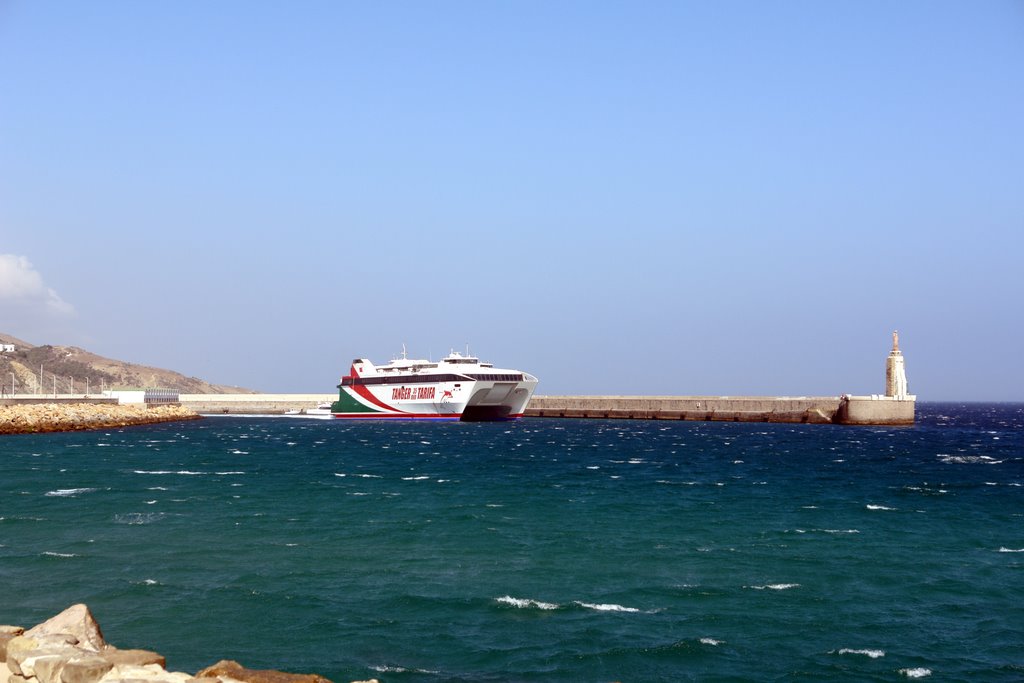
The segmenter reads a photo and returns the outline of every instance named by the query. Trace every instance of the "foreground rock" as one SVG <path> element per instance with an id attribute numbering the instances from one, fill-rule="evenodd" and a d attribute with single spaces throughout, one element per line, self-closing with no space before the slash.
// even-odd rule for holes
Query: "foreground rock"
<path id="1" fill-rule="evenodd" d="M 188 409 L 174 405 L 156 406 L 76 403 L 72 404 L 39 404 L 0 406 L 0 434 L 16 434 L 117 428 L 126 426 L 195 419 L 200 419 L 199 415 Z"/>
<path id="2" fill-rule="evenodd" d="M 18 626 L 0 626 L 0 683 L 157 683 L 332 683 L 327 679 L 315 674 L 292 674 L 270 670 L 250 670 L 233 661 L 220 661 L 193 676 L 187 673 L 166 671 L 164 658 L 156 653 L 143 650 L 121 650 L 107 643 L 87 606 L 79 604 L 26 631 Z"/>

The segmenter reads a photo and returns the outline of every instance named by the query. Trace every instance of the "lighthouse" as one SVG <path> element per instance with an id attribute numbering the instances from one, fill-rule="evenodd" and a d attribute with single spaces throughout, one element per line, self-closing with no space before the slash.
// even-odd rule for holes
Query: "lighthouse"
<path id="1" fill-rule="evenodd" d="M 898 331 L 894 331 L 892 335 L 893 343 L 892 349 L 886 360 L 886 381 L 885 396 L 899 400 L 904 400 L 908 398 L 909 394 L 905 370 L 904 358 L 899 348 L 899 338 Z"/>
<path id="2" fill-rule="evenodd" d="M 834 421 L 839 424 L 886 425 L 913 425 L 915 418 L 916 396 L 909 393 L 903 354 L 900 349 L 898 332 L 894 331 L 892 335 L 892 348 L 886 359 L 886 376 L 885 393 L 862 396 L 844 395 L 840 398 L 839 405 Z"/>

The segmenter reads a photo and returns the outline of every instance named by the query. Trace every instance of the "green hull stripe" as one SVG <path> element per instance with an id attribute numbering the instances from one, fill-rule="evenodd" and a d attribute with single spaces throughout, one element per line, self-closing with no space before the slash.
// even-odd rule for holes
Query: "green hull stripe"
<path id="1" fill-rule="evenodd" d="M 339 389 L 339 399 L 331 404 L 331 411 L 337 413 L 378 413 L 383 411 L 368 407 L 347 393 L 344 389 Z"/>

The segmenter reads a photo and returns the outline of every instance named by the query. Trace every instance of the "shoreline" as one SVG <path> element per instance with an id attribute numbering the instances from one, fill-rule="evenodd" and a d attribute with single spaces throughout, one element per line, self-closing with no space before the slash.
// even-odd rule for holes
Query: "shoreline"
<path id="1" fill-rule="evenodd" d="M 150 407 L 145 405 L 129 404 L 49 403 L 34 403 L 30 404 L 0 406 L 0 435 L 64 432 L 104 429 L 177 421 L 202 419 L 198 413 L 179 405 L 163 405 Z"/>
<path id="2" fill-rule="evenodd" d="M 193 674 L 166 670 L 166 658 L 154 651 L 135 649 L 120 649 L 108 643 L 88 607 L 80 603 L 29 629 L 20 626 L 0 625 L 0 683 L 16 682 L 25 683 L 119 683 L 126 682 L 175 683 L 332 683 L 318 674 L 287 673 L 282 671 L 249 669 L 234 661 L 222 660 Z M 359 683 L 375 683 L 377 679 L 370 679 Z"/>

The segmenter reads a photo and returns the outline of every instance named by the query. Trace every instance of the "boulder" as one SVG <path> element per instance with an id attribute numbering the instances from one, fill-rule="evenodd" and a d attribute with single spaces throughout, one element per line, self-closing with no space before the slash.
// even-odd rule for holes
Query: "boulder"
<path id="1" fill-rule="evenodd" d="M 6 662 L 7 656 L 7 643 L 14 638 L 23 634 L 25 630 L 21 627 L 4 625 L 0 625 L 0 663 Z M 0 683 L 4 683 L 2 680 Z"/>
<path id="2" fill-rule="evenodd" d="M 198 672 L 195 678 L 213 677 L 223 679 L 230 679 L 247 683 L 331 683 L 327 678 L 314 674 L 295 674 L 272 670 L 257 670 L 247 669 L 237 662 L 228 660 L 223 660 Z"/>
<path id="3" fill-rule="evenodd" d="M 76 653 L 72 652 L 77 648 L 71 648 L 55 652 L 44 652 L 40 655 L 25 659 L 21 664 L 23 675 L 27 677 L 33 675 L 39 683 L 59 683 L 61 670 L 65 664 Z"/>
<path id="4" fill-rule="evenodd" d="M 156 664 L 162 667 L 166 667 L 166 661 L 165 657 L 155 652 L 138 649 L 119 649 L 113 646 L 109 645 L 99 654 L 114 665 L 121 667 L 126 666 L 144 666 L 152 664 Z"/>
<path id="5" fill-rule="evenodd" d="M 60 683 L 96 683 L 115 666 L 106 656 L 87 654 L 70 658 L 65 663 L 60 673 Z"/>
<path id="6" fill-rule="evenodd" d="M 19 675 L 30 678 L 35 676 L 35 665 L 38 659 L 46 656 L 69 657 L 82 651 L 75 647 L 78 641 L 72 634 L 56 634 L 31 637 L 26 634 L 12 638 L 7 644 L 6 663 L 12 674 Z"/>
<path id="7" fill-rule="evenodd" d="M 140 666 L 127 664 L 122 666 L 115 666 L 100 679 L 98 683 L 113 683 L 117 682 L 124 683 L 131 681 L 137 683 L 184 683 L 192 677 L 188 674 L 180 672 L 169 672 L 159 665 L 155 664 Z"/>
<path id="8" fill-rule="evenodd" d="M 25 632 L 25 636 L 33 637 L 60 634 L 71 634 L 77 639 L 79 647 L 94 652 L 98 652 L 103 649 L 106 644 L 99 626 L 86 605 L 82 604 L 77 604 L 68 608 L 59 614 Z"/>

